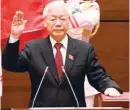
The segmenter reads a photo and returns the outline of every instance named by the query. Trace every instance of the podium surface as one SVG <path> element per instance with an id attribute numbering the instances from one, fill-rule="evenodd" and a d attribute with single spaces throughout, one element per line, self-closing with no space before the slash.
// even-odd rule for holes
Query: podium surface
<path id="1" fill-rule="evenodd" d="M 28 108 L 28 109 L 26 108 L 26 109 L 23 109 L 21 108 L 21 109 L 19 109 L 17 108 L 17 109 L 14 109 L 14 108 L 10 109 L 10 110 L 121 110 L 121 109 L 124 109 L 122 107 L 91 107 L 91 108 L 86 108 L 86 107 L 79 107 L 79 108 L 76 108 L 76 107 L 55 107 L 54 109 L 53 107 L 48 107 L 48 108 L 45 107 L 45 108 L 43 107 L 43 108 Z M 2 110 L 4 110 L 3 108 Z M 6 109 L 5 109 L 6 110 Z M 9 109 L 8 110 L 9 110 Z"/>
<path id="2" fill-rule="evenodd" d="M 130 92 L 122 92 L 124 93 L 120 95 L 122 96 L 116 97 L 105 96 L 104 94 L 100 94 L 98 97 L 98 104 L 99 102 L 98 106 L 103 107 L 118 107 L 129 108 L 130 97 L 128 96 L 130 96 Z"/>

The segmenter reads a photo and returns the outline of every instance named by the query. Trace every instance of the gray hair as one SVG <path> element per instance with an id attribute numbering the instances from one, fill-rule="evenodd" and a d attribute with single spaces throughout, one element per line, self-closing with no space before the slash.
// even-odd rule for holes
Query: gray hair
<path id="1" fill-rule="evenodd" d="M 64 1 L 58 0 L 54 0 L 56 1 L 53 1 L 47 4 L 44 9 L 43 12 L 42 16 L 43 14 L 43 18 L 45 18 L 47 16 L 49 9 L 52 5 L 52 4 L 57 5 L 65 4 Z"/>

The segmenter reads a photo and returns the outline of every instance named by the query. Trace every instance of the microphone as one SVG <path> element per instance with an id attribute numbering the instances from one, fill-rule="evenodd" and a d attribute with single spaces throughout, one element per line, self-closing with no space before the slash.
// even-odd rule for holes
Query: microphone
<path id="1" fill-rule="evenodd" d="M 73 94 L 77 104 L 77 108 L 79 108 L 79 103 L 75 93 L 71 83 L 68 77 L 64 68 L 64 66 L 60 66 L 62 67 L 62 71 L 63 71 L 67 79 L 70 86 L 71 90 Z"/>
<path id="2" fill-rule="evenodd" d="M 35 101 L 37 97 L 39 91 L 41 87 L 43 81 L 47 72 L 49 67 L 47 65 L 44 72 L 44 73 L 41 80 L 37 90 L 32 103 L 32 107 L 30 108 L 33 108 Z"/>

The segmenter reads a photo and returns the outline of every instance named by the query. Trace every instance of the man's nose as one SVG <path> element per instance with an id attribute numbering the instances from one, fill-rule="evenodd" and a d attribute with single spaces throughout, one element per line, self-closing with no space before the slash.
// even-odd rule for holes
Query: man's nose
<path id="1" fill-rule="evenodd" d="M 57 18 L 55 25 L 56 26 L 60 27 L 62 25 L 59 18 L 58 20 Z"/>

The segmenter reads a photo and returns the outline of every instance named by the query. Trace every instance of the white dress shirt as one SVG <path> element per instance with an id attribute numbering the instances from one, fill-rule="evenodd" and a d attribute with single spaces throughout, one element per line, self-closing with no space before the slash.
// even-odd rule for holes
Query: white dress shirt
<path id="1" fill-rule="evenodd" d="M 68 36 L 66 35 L 62 41 L 60 43 L 63 45 L 60 49 L 62 55 L 63 61 L 63 65 L 65 65 L 66 56 L 67 50 L 68 40 Z M 52 45 L 53 53 L 54 57 L 55 57 L 57 49 L 56 51 L 56 48 L 53 46 L 57 43 L 50 35 L 50 40 Z"/>
<path id="2" fill-rule="evenodd" d="M 14 43 L 18 41 L 19 39 L 14 38 L 11 34 L 9 38 L 9 43 Z"/>

